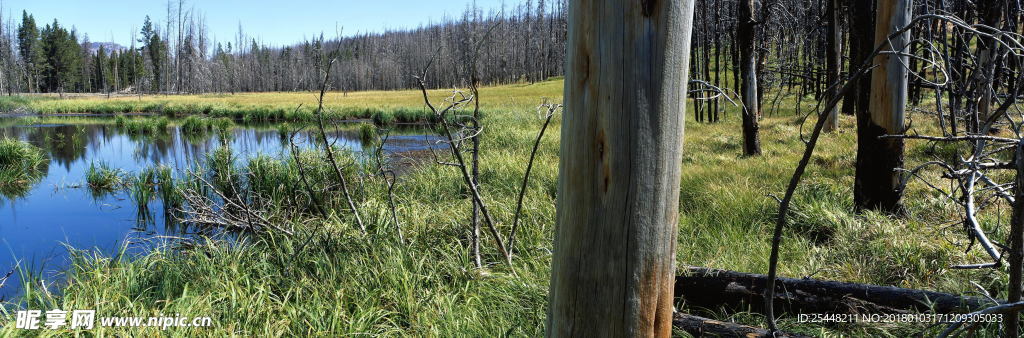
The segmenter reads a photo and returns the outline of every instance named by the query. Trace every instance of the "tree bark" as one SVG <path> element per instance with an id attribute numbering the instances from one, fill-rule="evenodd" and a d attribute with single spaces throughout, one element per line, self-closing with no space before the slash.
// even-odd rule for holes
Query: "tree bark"
<path id="1" fill-rule="evenodd" d="M 1008 261 L 1009 271 L 1008 293 L 1007 302 L 1012 303 L 1020 301 L 1022 297 L 1022 278 L 1024 274 L 1024 230 L 1024 141 L 1016 147 L 1015 159 L 1017 170 L 1015 182 L 1015 196 L 1012 210 L 1009 240 L 1009 257 Z M 1014 311 L 1007 314 L 1007 318 L 1004 322 L 1005 337 L 1019 337 L 1019 313 Z"/>
<path id="2" fill-rule="evenodd" d="M 988 120 L 992 112 L 993 96 L 993 85 L 996 75 L 997 46 L 994 38 L 981 36 L 978 45 L 978 58 L 979 70 L 975 72 L 979 100 L 978 103 L 979 116 L 980 121 L 984 121 Z M 998 28 L 999 24 L 1002 20 L 1003 12 L 1007 10 L 1008 6 L 1001 0 L 990 0 L 979 2 L 979 18 L 982 24 Z M 988 130 L 978 132 L 988 133 Z"/>
<path id="3" fill-rule="evenodd" d="M 849 41 L 850 65 L 857 65 L 862 64 L 875 47 L 873 43 L 874 27 L 873 2 L 864 0 L 846 0 L 849 13 Z M 859 123 L 860 119 L 867 117 L 870 87 L 870 76 L 863 76 L 858 81 L 858 85 L 845 95 L 843 105 L 843 114 L 856 115 Z"/>
<path id="4" fill-rule="evenodd" d="M 828 95 L 827 100 L 838 95 L 839 91 L 839 84 L 837 83 L 841 72 L 841 59 L 842 55 L 841 50 L 840 7 L 839 0 L 828 0 L 826 11 L 827 20 L 826 45 L 826 65 L 827 71 L 826 86 L 828 86 Z M 834 108 L 828 113 L 828 119 L 824 126 L 824 131 L 834 131 L 838 129 L 838 109 Z"/>
<path id="5" fill-rule="evenodd" d="M 854 190 L 854 200 L 858 210 L 869 209 L 895 214 L 903 212 L 900 202 L 902 195 L 900 184 L 900 176 L 896 169 L 903 166 L 904 141 L 899 138 L 878 139 L 879 136 L 887 134 L 902 134 L 904 130 L 904 114 L 907 97 L 908 57 L 896 55 L 891 51 L 907 54 L 910 31 L 906 32 L 887 42 L 887 37 L 895 31 L 907 25 L 911 19 L 912 0 L 877 0 L 874 45 L 886 44 L 883 52 L 875 56 L 871 79 L 871 93 L 867 116 L 861 116 L 858 120 L 858 149 Z"/>
<path id="6" fill-rule="evenodd" d="M 679 187 L 693 7 L 695 1 L 638 0 L 634 1 L 605 0 L 587 1 L 570 1 L 564 119 L 562 133 L 557 219 L 547 324 L 547 336 L 645 336 L 670 337 L 672 329 L 675 245 L 678 222 Z"/>
<path id="7" fill-rule="evenodd" d="M 738 6 L 737 42 L 739 48 L 739 65 L 741 82 L 740 94 L 743 107 L 742 124 L 744 147 L 744 155 L 750 156 L 761 154 L 759 135 L 760 101 L 758 93 L 757 56 L 755 42 L 755 31 L 756 23 L 753 16 L 754 0 L 741 0 L 737 2 Z"/>

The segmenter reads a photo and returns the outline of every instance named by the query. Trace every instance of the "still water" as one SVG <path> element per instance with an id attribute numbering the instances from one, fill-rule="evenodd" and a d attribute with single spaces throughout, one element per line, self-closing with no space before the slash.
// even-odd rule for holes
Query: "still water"
<path id="1" fill-rule="evenodd" d="M 69 265 L 69 248 L 98 251 L 110 255 L 127 245 L 128 253 L 139 253 L 170 238 L 194 235 L 195 230 L 181 228 L 165 220 L 161 212 L 153 212 L 157 216 L 143 222 L 139 220 L 136 207 L 125 191 L 118 191 L 102 196 L 95 196 L 85 184 L 85 177 L 91 163 L 105 163 L 130 174 L 155 165 L 166 165 L 180 173 L 203 161 L 207 154 L 224 144 L 231 148 L 233 156 L 242 162 L 258 153 L 278 157 L 288 156 L 289 143 L 275 127 L 237 126 L 231 131 L 232 137 L 224 139 L 214 133 L 204 138 L 188 137 L 176 126 L 169 127 L 166 134 L 158 137 L 131 135 L 115 127 L 110 118 L 70 118 L 65 122 L 58 119 L 0 118 L 0 138 L 12 138 L 24 140 L 45 150 L 51 159 L 47 174 L 24 193 L 0 195 L 0 279 L 16 266 L 49 277 L 54 281 L 63 280 L 59 274 Z M 423 150 L 437 146 L 438 136 L 403 133 L 389 137 L 383 148 L 387 154 Z M 357 131 L 350 128 L 329 132 L 329 136 L 336 145 L 356 152 L 373 150 L 364 148 Z M 15 272 L 0 289 L 0 296 L 9 299 L 17 294 L 21 283 Z M 296 136 L 299 147 L 311 146 L 314 135 L 307 132 Z M 150 202 L 150 210 L 163 210 L 158 199 Z"/>

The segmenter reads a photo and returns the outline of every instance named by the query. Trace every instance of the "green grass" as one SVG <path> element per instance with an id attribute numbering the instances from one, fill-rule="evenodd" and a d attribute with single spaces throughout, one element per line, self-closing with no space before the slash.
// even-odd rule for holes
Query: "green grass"
<path id="1" fill-rule="evenodd" d="M 308 122 L 315 120 L 316 98 L 306 92 L 271 92 L 267 93 L 208 94 L 192 95 L 164 95 L 128 96 L 109 98 L 97 96 L 74 96 L 62 99 L 46 96 L 17 96 L 7 99 L 0 99 L 0 109 L 9 100 L 11 107 L 19 107 L 42 114 L 80 114 L 91 113 L 108 114 L 141 113 L 162 114 L 169 117 L 179 117 L 189 115 L 230 118 L 241 122 L 278 122 L 285 121 Z M 380 124 L 428 122 L 433 117 L 422 103 L 422 95 L 418 89 L 397 91 L 371 91 L 350 93 L 343 95 L 339 92 L 330 92 L 325 103 L 325 116 L 330 119 L 370 119 Z M 527 108 L 534 105 L 542 98 L 561 100 L 562 81 L 548 81 L 530 85 L 522 84 L 482 88 L 481 96 L 485 98 L 480 104 L 483 110 L 506 110 L 510 107 Z M 451 95 L 450 90 L 432 90 L 428 93 L 436 103 Z"/>
<path id="2" fill-rule="evenodd" d="M 47 171 L 49 164 L 49 159 L 45 152 L 40 148 L 23 141 L 4 138 L 0 140 L 0 195 L 13 198 L 24 196 L 33 185 L 43 178 Z"/>
<path id="3" fill-rule="evenodd" d="M 130 134 L 139 135 L 155 135 L 167 133 L 167 129 L 170 124 L 170 120 L 165 117 L 140 117 L 134 118 L 118 115 L 115 119 L 115 126 Z"/>
<path id="4" fill-rule="evenodd" d="M 201 135 L 214 130 L 223 134 L 231 130 L 235 124 L 230 118 L 208 118 L 197 115 L 189 115 L 181 121 L 181 131 L 186 134 L 197 135 Z"/>
<path id="5" fill-rule="evenodd" d="M 378 132 L 377 127 L 371 124 L 364 124 L 359 124 L 359 136 L 361 141 L 365 144 L 372 144 L 376 142 L 378 138 Z"/>
<path id="6" fill-rule="evenodd" d="M 94 195 L 101 195 L 115 190 L 121 187 L 124 183 L 125 179 L 125 174 L 119 169 L 113 168 L 107 163 L 102 161 L 100 162 L 92 162 L 86 172 L 86 182 L 89 188 L 93 191 Z"/>
<path id="7" fill-rule="evenodd" d="M 162 207 L 165 215 L 172 215 L 181 207 L 184 202 L 172 168 L 165 165 L 161 165 L 153 169 L 158 190 L 159 196 L 162 202 Z"/>
<path id="8" fill-rule="evenodd" d="M 29 308 L 96 309 L 98 316 L 153 315 L 163 313 L 214 317 L 214 328 L 134 329 L 101 328 L 88 333 L 98 335 L 318 336 L 369 335 L 454 336 L 543 336 L 557 185 L 561 116 L 557 116 L 541 142 L 526 196 L 513 269 L 503 265 L 488 235 L 484 237 L 486 268 L 475 270 L 469 258 L 467 222 L 471 204 L 457 169 L 429 163 L 399 178 L 394 193 L 406 243 L 398 243 L 390 217 L 385 184 L 362 170 L 351 153 L 342 155 L 353 193 L 369 233 L 363 236 L 356 228 L 322 153 L 303 151 L 296 159 L 259 156 L 243 162 L 234 160 L 226 148 L 211 152 L 205 171 L 220 188 L 230 186 L 261 208 L 276 225 L 295 229 L 295 237 L 273 234 L 243 236 L 239 244 L 207 239 L 184 251 L 170 245 L 140 257 L 79 252 L 60 293 L 45 293 L 32 283 L 23 302 Z M 985 256 L 976 249 L 965 253 L 966 234 L 956 228 L 938 228 L 938 220 L 949 218 L 954 207 L 917 182 L 908 187 L 905 199 L 911 218 L 893 219 L 876 213 L 853 213 L 852 186 L 855 134 L 853 117 L 842 116 L 839 132 L 824 134 L 794 201 L 794 208 L 781 250 L 780 275 L 899 286 L 975 295 L 972 281 L 1004 298 L 1006 275 L 989 271 L 948 269 L 949 265 L 982 261 Z M 778 113 L 762 121 L 763 157 L 742 157 L 738 109 L 728 106 L 722 123 L 704 124 L 687 119 L 681 187 L 677 264 L 766 273 L 776 203 L 768 194 L 781 195 L 803 150 L 794 97 L 785 97 Z M 560 101 L 561 81 L 485 88 L 480 180 L 484 196 L 503 235 L 508 232 L 525 163 L 542 121 L 533 108 L 543 100 Z M 142 102 L 168 101 L 169 106 L 190 100 L 198 106 L 211 105 L 213 116 L 220 105 L 308 106 L 308 93 L 265 93 L 215 96 L 145 97 Z M 331 94 L 328 99 L 331 110 L 421 108 L 414 91 Z M 903 336 L 917 334 L 923 327 L 916 325 L 860 325 L 821 327 L 798 323 L 791 315 L 781 320 L 783 329 L 824 336 Z M 908 163 L 918 163 L 934 156 L 950 156 L 956 152 L 910 141 L 907 147 Z M 716 317 L 764 327 L 764 317 L 750 313 L 727 315 L 710 308 Z M 927 118 L 915 115 L 915 128 L 924 134 L 935 130 Z M 309 171 L 311 190 L 298 177 L 298 163 Z M 981 215 L 986 225 L 1006 213 Z M 176 187 L 197 186 L 196 180 L 178 180 Z M 1006 238 L 1006 229 L 991 229 L 993 238 Z M 801 111 L 809 111 L 815 102 L 805 97 Z"/>
<path id="9" fill-rule="evenodd" d="M 153 200 L 155 195 L 156 179 L 156 170 L 152 168 L 148 168 L 141 171 L 131 178 L 128 187 L 128 194 L 137 207 L 140 218 L 149 215 L 149 203 Z"/>

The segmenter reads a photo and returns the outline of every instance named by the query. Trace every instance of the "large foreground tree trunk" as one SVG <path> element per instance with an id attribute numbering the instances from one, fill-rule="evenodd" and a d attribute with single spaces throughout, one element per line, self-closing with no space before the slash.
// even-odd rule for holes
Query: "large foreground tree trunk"
<path id="1" fill-rule="evenodd" d="M 753 16 L 755 0 L 739 0 L 737 4 L 738 21 L 736 38 L 739 49 L 739 64 L 741 83 L 741 102 L 743 106 L 742 125 L 744 148 L 744 154 L 748 156 L 761 154 L 759 138 L 760 99 L 758 94 L 757 57 L 755 42 L 755 33 L 756 23 Z"/>
<path id="2" fill-rule="evenodd" d="M 678 219 L 679 187 L 693 0 L 570 0 L 564 119 L 562 133 L 557 219 L 547 325 L 547 336 L 670 336 L 672 327 L 675 245 Z"/>
<path id="3" fill-rule="evenodd" d="M 909 31 L 902 33 L 889 41 L 888 36 L 897 30 L 906 26 L 911 18 L 912 0 L 878 0 L 876 8 L 875 45 L 887 44 L 874 59 L 875 68 L 871 72 L 871 95 L 868 107 L 869 115 L 858 119 L 858 147 L 854 193 L 855 203 L 858 209 L 867 209 L 878 210 L 889 213 L 897 213 L 901 211 L 900 201 L 902 194 L 897 169 L 903 166 L 904 143 L 902 139 L 896 138 L 879 139 L 879 136 L 887 134 L 901 134 L 904 130 L 904 114 L 907 97 L 908 70 L 905 65 L 909 64 L 907 55 L 910 35 Z M 894 50 L 904 56 L 895 55 Z"/>

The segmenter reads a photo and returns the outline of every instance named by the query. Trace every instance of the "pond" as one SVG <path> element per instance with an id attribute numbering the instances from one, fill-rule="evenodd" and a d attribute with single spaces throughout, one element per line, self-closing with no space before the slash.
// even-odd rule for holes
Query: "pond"
<path id="1" fill-rule="evenodd" d="M 61 280 L 59 273 L 69 266 L 69 247 L 80 250 L 97 250 L 107 255 L 115 254 L 124 247 L 130 253 L 141 253 L 159 243 L 181 237 L 193 236 L 198 229 L 181 228 L 161 216 L 140 220 L 138 209 L 126 191 L 116 190 L 108 194 L 96 195 L 85 184 L 86 173 L 93 163 L 102 163 L 130 174 L 158 165 L 170 166 L 180 173 L 203 161 L 207 154 L 224 145 L 228 146 L 238 161 L 260 154 L 281 158 L 288 155 L 289 143 L 276 126 L 257 126 L 237 125 L 229 131 L 231 137 L 223 138 L 216 132 L 199 138 L 183 132 L 180 126 L 172 124 L 158 137 L 134 134 L 117 127 L 111 118 L 0 118 L 0 138 L 20 139 L 42 148 L 49 157 L 49 166 L 44 177 L 25 191 L 0 191 L 0 279 L 19 263 L 21 268 L 43 276 L 51 276 L 47 281 Z M 403 131 L 389 137 L 382 149 L 388 154 L 421 152 L 437 146 L 440 138 L 421 129 Z M 341 127 L 328 132 L 328 137 L 338 146 L 357 152 L 375 151 L 375 147 L 364 147 L 357 128 Z M 15 272 L 0 289 L 0 297 L 8 299 L 16 295 L 21 284 Z M 310 127 L 295 134 L 298 147 L 311 147 L 316 136 Z M 150 203 L 151 210 L 162 210 L 158 199 Z"/>

